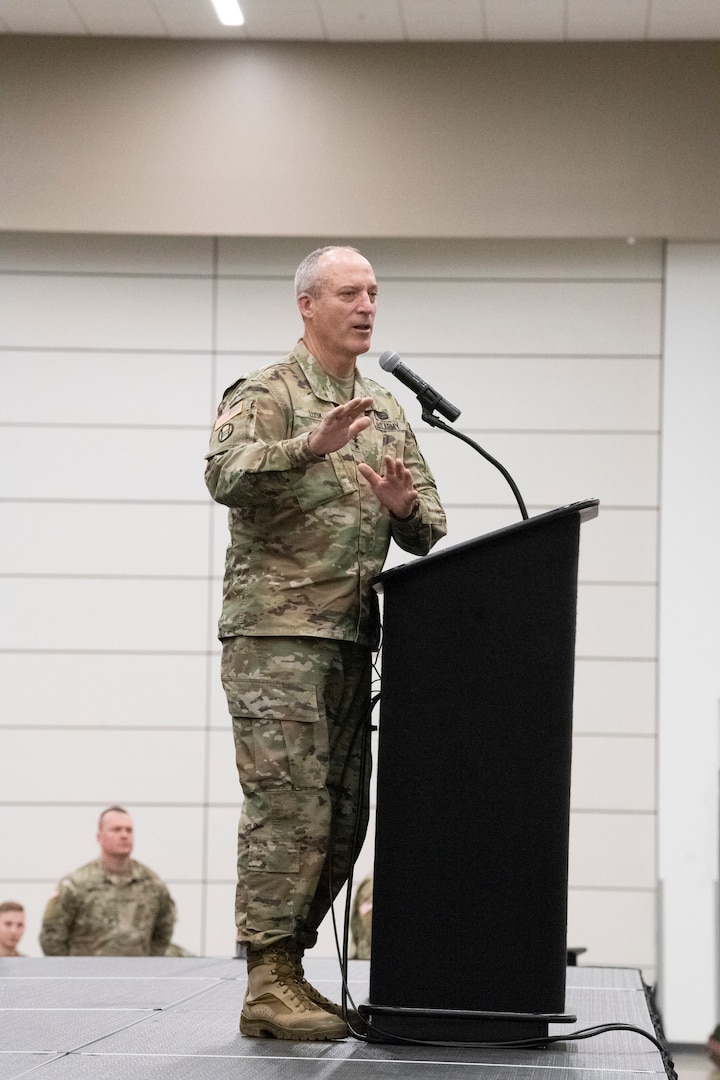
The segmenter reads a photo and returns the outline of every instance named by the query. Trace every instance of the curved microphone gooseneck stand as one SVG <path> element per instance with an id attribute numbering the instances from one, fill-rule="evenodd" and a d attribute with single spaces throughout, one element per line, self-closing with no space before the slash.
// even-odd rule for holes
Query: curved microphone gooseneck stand
<path id="1" fill-rule="evenodd" d="M 422 419 L 432 427 L 440 428 L 471 446 L 488 461 L 498 469 L 507 481 L 512 490 L 518 504 L 523 520 L 528 520 L 528 514 L 522 497 L 513 479 L 505 467 L 487 452 L 476 442 L 461 432 L 446 424 L 424 406 L 422 412 Z"/>

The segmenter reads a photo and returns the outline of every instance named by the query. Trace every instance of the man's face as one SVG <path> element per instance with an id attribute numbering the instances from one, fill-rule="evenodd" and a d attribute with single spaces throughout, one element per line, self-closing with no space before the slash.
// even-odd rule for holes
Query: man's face
<path id="1" fill-rule="evenodd" d="M 16 948 L 25 930 L 25 919 L 24 912 L 18 911 L 7 911 L 0 914 L 0 946 L 5 949 L 12 950 Z"/>
<path id="2" fill-rule="evenodd" d="M 133 848 L 133 824 L 130 815 L 115 811 L 110 811 L 104 815 L 97 835 L 97 839 L 103 855 L 115 856 L 122 855 L 131 855 Z"/>
<path id="3" fill-rule="evenodd" d="M 370 349 L 373 325 L 376 311 L 377 285 L 372 267 L 364 257 L 352 251 L 336 250 L 323 255 L 318 265 L 322 283 L 319 296 L 311 297 L 304 293 L 299 299 L 301 311 L 308 324 L 314 348 L 323 356 L 333 357 L 339 355 L 354 358 Z"/>

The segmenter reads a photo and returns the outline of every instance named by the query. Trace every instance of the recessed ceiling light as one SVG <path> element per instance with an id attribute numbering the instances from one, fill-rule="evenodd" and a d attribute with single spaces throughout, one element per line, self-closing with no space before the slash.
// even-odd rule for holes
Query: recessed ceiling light
<path id="1" fill-rule="evenodd" d="M 212 0 L 213 5 L 217 14 L 219 20 L 223 25 L 230 26 L 238 26 L 243 25 L 244 21 L 243 15 L 239 6 L 238 0 Z"/>

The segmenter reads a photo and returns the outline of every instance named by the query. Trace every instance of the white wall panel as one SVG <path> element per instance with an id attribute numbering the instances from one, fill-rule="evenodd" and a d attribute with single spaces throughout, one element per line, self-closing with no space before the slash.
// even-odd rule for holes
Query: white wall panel
<path id="1" fill-rule="evenodd" d="M 181 580 L 43 579 L 38 577 L 30 579 L 0 579 L 0 604 L 5 616 L 0 629 L 0 648 L 18 650 L 164 651 L 205 651 L 207 641 L 208 611 L 208 587 L 206 581 Z"/>
<path id="2" fill-rule="evenodd" d="M 12 350 L 0 354 L 0 378 L 4 387 L 0 405 L 0 421 L 40 425 L 51 423 L 86 425 L 142 424 L 157 428 L 209 425 L 215 406 L 211 401 L 208 374 L 211 360 L 208 354 L 92 351 L 88 352 Z"/>
<path id="3" fill-rule="evenodd" d="M 228 881 L 234 884 L 236 875 L 235 870 L 237 858 L 237 830 L 242 801 L 242 793 L 239 783 L 236 778 L 236 796 L 234 805 L 218 807 L 212 805 L 207 812 L 207 860 L 206 873 L 209 881 Z M 225 747 L 228 756 L 233 759 L 232 739 L 229 735 L 230 746 Z"/>
<path id="4" fill-rule="evenodd" d="M 205 932 L 205 953 L 211 956 L 235 956 L 236 932 L 234 917 L 235 883 L 229 881 L 221 884 L 212 883 L 206 886 L 206 902 L 207 906 Z M 243 994 L 242 983 L 238 987 L 237 1011 L 238 1017 L 241 1008 Z"/>
<path id="5" fill-rule="evenodd" d="M 97 727 L 201 727 L 205 724 L 208 664 L 219 670 L 219 661 L 205 656 L 115 653 L 29 652 L 0 653 L 0 684 L 6 706 L 0 712 L 0 726 L 43 725 Z"/>
<path id="6" fill-rule="evenodd" d="M 626 510 L 600 505 L 598 517 L 582 527 L 580 543 L 579 578 L 584 581 L 657 583 L 658 512 L 655 508 Z"/>
<path id="7" fill-rule="evenodd" d="M 3 280 L 4 312 L 0 344 L 15 347 L 89 349 L 151 349 L 207 351 L 210 347 L 211 284 L 208 278 L 110 277 L 87 275 L 7 275 Z"/>
<path id="8" fill-rule="evenodd" d="M 213 242 L 209 237 L 114 235 L 111 240 L 105 235 L 66 233 L 24 233 L 4 233 L 0 256 L 0 268 L 18 271 L 38 271 L 43 273 L 122 274 L 136 273 L 145 276 L 155 274 L 208 275 L 212 272 Z"/>
<path id="9" fill-rule="evenodd" d="M 488 281 L 422 282 L 388 282 L 383 289 L 374 332 L 375 348 L 384 343 L 401 353 L 431 353 L 510 354 L 658 356 L 660 349 L 659 329 L 661 288 L 658 282 L 587 282 L 521 281 L 512 283 Z"/>
<path id="10" fill-rule="evenodd" d="M 202 771 L 197 768 L 204 755 L 204 733 L 192 730 L 158 731 L 122 731 L 97 729 L 93 730 L 51 729 L 40 733 L 35 730 L 4 729 L 3 741 L 9 759 L 29 764 L 27 769 L 8 770 L 3 786 L 3 799 L 7 802 L 73 803 L 79 801 L 103 805 L 145 802 L 201 803 L 203 796 Z"/>
<path id="11" fill-rule="evenodd" d="M 296 304 L 292 280 L 251 279 L 222 279 L 218 280 L 217 348 L 221 351 L 233 350 L 254 351 L 275 350 L 279 357 L 290 351 L 302 335 L 303 327 Z M 230 381 L 242 374 L 242 369 Z M 248 371 L 260 365 L 254 364 Z"/>
<path id="12" fill-rule="evenodd" d="M 574 810 L 609 810 L 653 812 L 655 808 L 656 788 L 655 764 L 656 742 L 654 738 L 631 736 L 584 736 L 579 734 L 574 737 L 573 746 L 571 805 Z"/>
<path id="13" fill-rule="evenodd" d="M 571 813 L 569 875 L 570 887 L 629 888 L 653 888 L 656 880 L 656 816 L 652 813 L 576 813 Z"/>
<path id="14" fill-rule="evenodd" d="M 159 806 L 148 805 L 135 806 L 131 805 L 126 807 L 133 816 L 135 836 L 134 856 L 150 867 L 165 881 L 201 881 L 203 876 L 203 820 L 196 807 L 187 805 Z M 142 733 L 137 735 L 142 741 Z"/>
<path id="15" fill-rule="evenodd" d="M 656 655 L 656 589 L 650 586 L 581 585 L 578 589 L 577 652 L 579 656 L 615 658 L 627 657 L 649 659 Z"/>
<path id="16" fill-rule="evenodd" d="M 381 288 L 387 278 L 507 278 L 582 279 L 586 278 L 657 279 L 662 278 L 662 243 L 652 240 L 641 240 L 631 244 L 624 239 L 577 240 L 509 239 L 388 239 L 350 237 L 342 241 L 356 247 L 371 261 Z M 218 269 L 220 275 L 274 275 L 291 279 L 298 264 L 312 250 L 329 242 L 323 238 L 248 237 L 221 237 L 218 244 Z"/>
<path id="17" fill-rule="evenodd" d="M 3 837 L 3 878 L 26 880 L 41 879 L 54 885 L 65 874 L 97 857 L 99 852 L 96 838 L 98 815 L 110 803 L 100 803 L 96 805 L 25 805 L 0 807 L 0 833 Z M 44 733 L 36 733 L 31 762 L 45 755 L 41 741 Z M 53 893 L 53 889 L 47 889 L 47 899 Z M 0 893 L 8 891 L 0 885 Z M 9 733 L 9 739 L 14 738 L 15 733 Z M 22 744 L 28 740 L 25 734 Z"/>
<path id="18" fill-rule="evenodd" d="M 583 964 L 640 967 L 648 983 L 652 984 L 655 960 L 655 941 L 656 907 L 654 890 L 591 890 L 571 889 L 569 894 L 568 917 L 568 940 L 573 946 L 586 946 L 587 951 L 580 959 Z"/>
<path id="19" fill-rule="evenodd" d="M 600 513 L 604 503 L 624 507 L 656 505 L 658 481 L 658 440 L 656 436 L 588 433 L 531 433 L 512 435 L 495 432 L 474 432 L 471 437 L 510 473 L 528 506 L 552 507 L 592 498 L 600 499 Z M 428 434 L 422 445 L 431 467 L 442 498 L 450 503 L 512 503 L 515 497 L 500 472 L 469 447 L 440 432 Z"/>
<path id="20" fill-rule="evenodd" d="M 21 879 L 39 877 L 56 880 L 100 855 L 96 837 L 99 814 L 110 802 L 100 802 L 96 806 L 74 805 L 0 807 L 0 832 L 3 836 L 3 877 Z M 124 804 L 132 816 L 135 830 L 135 843 L 133 857 L 146 864 L 164 879 L 201 878 L 202 822 L 195 810 L 188 807 L 140 807 Z M 182 844 L 175 842 L 180 835 Z"/>
<path id="21" fill-rule="evenodd" d="M 578 659 L 575 668 L 574 706 L 574 729 L 578 733 L 651 735 L 655 732 L 656 707 L 656 661 L 590 660 Z"/>
<path id="22" fill-rule="evenodd" d="M 720 243 L 669 246 L 667 267 L 666 362 L 663 403 L 664 449 L 661 570 L 659 718 L 660 748 L 660 876 L 663 882 L 663 1012 L 677 1041 L 703 1041 L 716 1022 L 720 1008 L 718 894 L 719 785 L 720 767 L 719 725 L 720 681 L 720 561 L 718 557 L 720 526 L 720 454 L 718 426 L 720 395 Z"/>
<path id="23" fill-rule="evenodd" d="M 475 430 L 581 431 L 656 431 L 659 423 L 658 406 L 660 364 L 657 358 L 614 357 L 492 356 L 429 356 L 402 351 L 400 360 L 461 410 L 461 416 L 451 426 L 467 434 Z M 415 395 L 390 373 L 381 370 L 373 353 L 360 362 L 361 373 L 389 388 L 402 403 L 413 429 L 424 427 L 421 417 L 421 407 Z"/>
<path id="24" fill-rule="evenodd" d="M 208 501 L 208 493 L 203 478 L 207 439 L 203 431 L 165 429 L 154 431 L 143 428 L 11 427 L 0 427 L 0 458 L 23 461 L 23 469 L 4 470 L 0 479 L 0 498 L 61 499 L 149 499 L 159 502 L 170 500 Z"/>
<path id="25" fill-rule="evenodd" d="M 1 506 L 0 563 L 4 574 L 33 574 L 41 567 L 44 574 L 79 575 L 207 576 L 209 562 L 210 506 L 179 504 L 174 505 L 88 502 L 67 506 L 42 502 L 10 502 Z"/>

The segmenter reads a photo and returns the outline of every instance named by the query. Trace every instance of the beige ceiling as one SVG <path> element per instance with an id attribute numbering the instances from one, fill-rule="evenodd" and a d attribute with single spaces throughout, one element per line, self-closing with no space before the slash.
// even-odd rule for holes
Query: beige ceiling
<path id="1" fill-rule="evenodd" d="M 0 31 L 15 34 L 90 35 L 259 40 L 380 41 L 541 41 L 706 39 L 720 38 L 720 0 L 239 0 L 246 20 L 242 28 L 221 27 L 208 0 L 0 0 Z"/>

